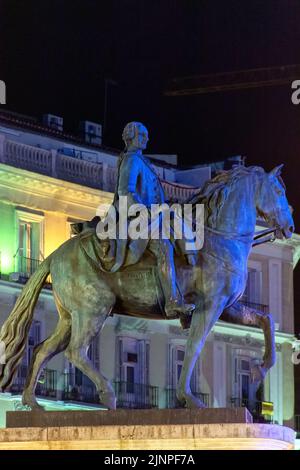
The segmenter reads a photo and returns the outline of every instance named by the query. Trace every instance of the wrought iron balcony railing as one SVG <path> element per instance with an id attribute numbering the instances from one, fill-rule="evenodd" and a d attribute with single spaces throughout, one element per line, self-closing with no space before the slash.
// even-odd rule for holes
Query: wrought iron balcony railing
<path id="1" fill-rule="evenodd" d="M 0 278 L 5 279 L 23 284 L 25 284 L 32 275 L 36 270 L 42 261 L 42 260 L 38 259 L 30 258 L 22 256 L 19 254 L 14 255 L 14 264 L 15 268 L 14 272 L 10 273 L 10 275 L 1 276 L 0 272 Z M 51 277 L 49 275 L 46 280 L 43 288 L 52 289 Z"/>
<path id="2" fill-rule="evenodd" d="M 36 396 L 53 399 L 58 399 L 89 404 L 99 404 L 99 397 L 95 386 L 91 383 L 85 382 L 86 378 L 82 376 L 79 385 L 75 373 L 67 373 L 63 374 L 64 383 L 63 390 L 58 391 L 57 384 L 57 371 L 48 369 L 45 369 L 39 379 L 36 389 Z M 117 408 L 145 409 L 158 408 L 159 404 L 159 387 L 143 384 L 138 384 L 129 382 L 115 381 L 114 387 L 117 399 Z M 21 394 L 24 390 L 28 369 L 26 365 L 21 365 L 14 383 L 11 388 L 11 393 L 16 394 Z M 181 408 L 176 396 L 176 389 L 166 389 L 166 408 Z M 208 408 L 209 404 L 209 395 L 198 392 L 194 392 L 204 403 Z"/>
<path id="3" fill-rule="evenodd" d="M 36 396 L 41 397 L 47 397 L 55 399 L 57 396 L 57 371 L 49 369 L 45 369 L 42 373 L 37 384 L 36 391 Z M 13 394 L 19 394 L 23 393 L 28 372 L 28 367 L 25 365 L 21 365 L 18 370 L 18 372 L 10 391 Z"/>
<path id="4" fill-rule="evenodd" d="M 41 374 L 38 381 L 36 389 L 36 395 L 40 397 L 44 397 L 53 398 L 53 399 L 57 398 L 57 370 L 45 369 Z"/>
<path id="5" fill-rule="evenodd" d="M 16 268 L 18 273 L 25 277 L 30 277 L 36 270 L 41 262 L 41 261 L 37 259 L 29 258 L 18 255 L 17 255 L 15 259 L 16 259 Z"/>
<path id="6" fill-rule="evenodd" d="M 117 406 L 120 408 L 138 408 L 136 409 L 158 408 L 158 387 L 143 384 L 139 384 L 128 382 L 118 381 L 114 383 L 115 391 L 117 399 Z"/>
<path id="7" fill-rule="evenodd" d="M 264 422 L 273 422 L 273 412 L 274 406 L 272 402 L 253 400 L 232 397 L 229 401 L 231 407 L 233 408 L 242 407 L 246 407 L 253 416 L 253 421 L 258 423 L 259 422 L 263 423 Z"/>
<path id="8" fill-rule="evenodd" d="M 181 408 L 182 406 L 179 402 L 176 396 L 176 389 L 167 389 L 166 392 L 166 407 L 169 408 Z M 210 402 L 210 398 L 209 394 L 206 394 L 201 392 L 197 392 L 193 391 L 193 394 L 198 398 L 204 403 L 206 407 L 209 407 Z"/>
<path id="9" fill-rule="evenodd" d="M 11 393 L 16 394 L 22 393 L 24 389 L 27 375 L 28 371 L 28 367 L 25 365 L 20 365 L 18 369 L 17 374 L 11 387 L 10 390 Z"/>
<path id="10" fill-rule="evenodd" d="M 158 408 L 158 387 L 154 387 L 149 385 L 131 383 L 129 382 L 117 382 L 114 382 L 114 386 L 117 399 L 117 406 L 120 408 L 135 408 L 139 409 L 148 408 Z M 80 380 L 81 384 L 76 384 L 75 374 L 66 373 L 64 376 L 64 390 L 62 394 L 62 399 L 66 401 L 73 401 L 97 404 L 99 404 L 99 397 L 95 387 L 92 383 L 90 384 Z"/>
<path id="11" fill-rule="evenodd" d="M 69 401 L 82 402 L 95 404 L 99 404 L 99 396 L 95 387 L 94 384 L 90 383 L 84 381 L 83 376 L 81 377 L 80 384 L 76 383 L 76 374 L 72 373 L 63 373 L 64 381 L 64 388 L 62 394 L 62 400 Z"/>

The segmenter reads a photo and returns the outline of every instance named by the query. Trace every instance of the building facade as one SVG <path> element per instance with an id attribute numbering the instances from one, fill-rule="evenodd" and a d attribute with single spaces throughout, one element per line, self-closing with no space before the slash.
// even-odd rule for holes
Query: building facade
<path id="1" fill-rule="evenodd" d="M 116 181 L 118 153 L 104 148 L 99 143 L 87 143 L 64 133 L 63 130 L 39 124 L 35 121 L 8 113 L 0 114 L 0 326 L 8 316 L 24 284 L 40 262 L 71 236 L 70 224 L 76 221 L 91 219 L 99 210 L 104 213 L 111 202 Z M 266 313 L 272 313 L 276 326 L 276 340 L 277 362 L 268 374 L 263 386 L 258 389 L 251 383 L 251 365 L 262 362 L 264 347 L 264 335 L 258 328 L 234 325 L 219 321 L 211 332 L 192 378 L 192 389 L 208 406 L 221 407 L 247 406 L 258 419 L 270 419 L 281 424 L 294 425 L 294 368 L 292 357 L 294 343 L 293 270 L 298 261 L 300 250 L 300 238 L 296 233 L 290 241 L 280 241 L 255 247 L 250 255 L 248 281 L 242 302 Z M 187 333 L 182 331 L 178 321 L 149 321 L 115 315 L 108 318 L 103 330 L 90 347 L 89 354 L 92 361 L 115 386 L 119 407 L 146 408 L 178 407 L 175 391 L 183 363 Z M 61 354 L 51 360 L 41 375 L 37 388 L 37 394 L 46 409 L 66 409 L 99 407 L 94 385 Z M 23 360 L 10 393 L 0 394 L 0 426 L 4 426 L 5 411 L 19 408 L 21 394 L 34 346 L 48 337 L 55 327 L 57 316 L 49 281 L 41 291 Z M 200 165 L 190 169 L 178 169 L 176 156 L 151 156 L 156 170 L 163 180 L 168 199 L 183 201 L 193 194 L 217 169 L 241 161 L 238 157 L 211 165 Z"/>

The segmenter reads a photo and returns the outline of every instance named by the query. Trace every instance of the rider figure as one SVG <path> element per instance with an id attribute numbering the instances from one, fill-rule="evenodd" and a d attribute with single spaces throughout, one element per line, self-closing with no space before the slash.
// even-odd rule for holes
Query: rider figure
<path id="1" fill-rule="evenodd" d="M 122 136 L 125 143 L 125 151 L 120 160 L 119 169 L 118 180 L 115 197 L 115 205 L 120 196 L 127 196 L 128 200 L 128 206 L 135 204 L 142 204 L 148 208 L 153 204 L 164 204 L 165 198 L 162 186 L 158 177 L 148 160 L 141 153 L 146 147 L 148 140 L 148 133 L 146 128 L 139 122 L 130 122 L 125 127 Z M 158 274 L 165 299 L 165 313 L 168 318 L 173 318 L 190 314 L 196 307 L 192 304 L 185 304 L 183 298 L 176 285 L 176 271 L 174 261 L 174 249 L 170 240 L 162 238 L 155 240 L 150 238 L 148 247 L 155 256 L 157 261 L 158 270 Z"/>

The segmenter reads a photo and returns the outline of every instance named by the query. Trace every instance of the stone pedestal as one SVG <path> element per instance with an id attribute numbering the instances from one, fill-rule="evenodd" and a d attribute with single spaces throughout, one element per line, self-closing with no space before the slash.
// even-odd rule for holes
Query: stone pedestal
<path id="1" fill-rule="evenodd" d="M 245 407 L 237 409 L 171 410 L 128 410 L 106 411 L 32 412 L 7 412 L 7 428 L 0 430 L 0 449 L 85 449 L 108 450 L 200 450 L 209 449 L 213 450 L 236 449 L 292 449 L 294 445 L 294 431 L 288 428 L 277 425 L 263 424 L 253 424 L 251 415 Z"/>
<path id="2" fill-rule="evenodd" d="M 29 412 L 23 411 L 6 413 L 6 428 L 31 427 L 56 427 L 69 426 L 73 427 L 92 426 L 123 426 L 130 425 L 134 426 L 151 425 L 156 426 L 181 425 L 231 423 L 253 423 L 252 416 L 244 406 L 240 408 L 226 408 L 182 409 L 151 409 L 147 410 L 125 409 L 120 409 L 113 411 L 100 410 L 90 411 L 47 411 Z"/>

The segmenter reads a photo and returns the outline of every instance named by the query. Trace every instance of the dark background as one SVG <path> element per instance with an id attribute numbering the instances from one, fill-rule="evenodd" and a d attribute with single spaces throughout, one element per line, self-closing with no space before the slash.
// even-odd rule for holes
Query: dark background
<path id="1" fill-rule="evenodd" d="M 108 146 L 121 149 L 121 133 L 125 124 L 131 120 L 140 120 L 148 127 L 150 136 L 149 153 L 178 153 L 181 165 L 217 160 L 234 155 L 247 155 L 247 164 L 259 164 L 268 170 L 280 163 L 286 163 L 283 175 L 288 191 L 288 198 L 295 211 L 296 231 L 300 231 L 299 177 L 300 131 L 300 106 L 292 105 L 290 84 L 272 87 L 186 97 L 168 97 L 163 94 L 171 78 L 194 74 L 213 73 L 300 63 L 300 0 L 294 0 L 30 0 L 0 0 L 0 77 L 7 85 L 7 108 L 19 112 L 38 116 L 46 112 L 64 116 L 66 129 L 76 132 L 79 120 L 85 119 L 103 122 L 104 106 L 104 79 L 116 80 L 117 85 L 109 85 L 107 96 L 107 127 L 103 142 Z M 300 268 L 295 271 L 295 303 L 296 333 L 300 332 Z"/>

